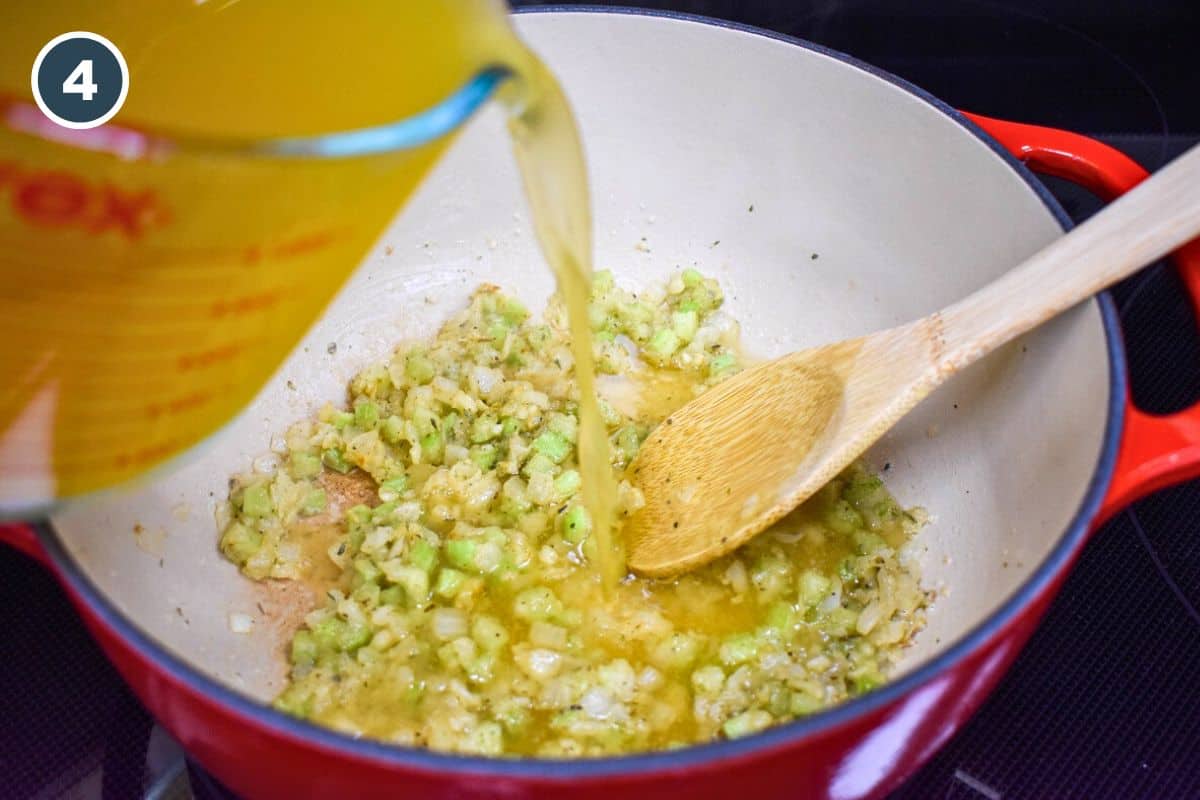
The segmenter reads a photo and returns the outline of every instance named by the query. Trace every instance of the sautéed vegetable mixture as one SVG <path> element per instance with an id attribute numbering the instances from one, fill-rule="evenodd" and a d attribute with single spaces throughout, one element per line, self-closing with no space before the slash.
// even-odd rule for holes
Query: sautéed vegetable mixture
<path id="1" fill-rule="evenodd" d="M 877 477 L 856 465 L 771 529 L 716 563 L 676 579 L 656 581 L 630 576 L 606 592 L 592 563 L 591 520 L 581 501 L 576 455 L 577 395 L 562 303 L 553 299 L 542 323 L 495 287 L 483 286 L 433 340 L 401 347 L 390 360 L 364 369 L 351 383 L 345 409 L 329 406 L 288 430 L 282 464 L 274 473 L 236 477 L 225 514 L 221 551 L 252 579 L 305 580 L 322 591 L 320 602 L 291 640 L 291 682 L 275 701 L 280 709 L 351 734 L 440 750 L 494 755 L 587 756 L 676 747 L 721 737 L 739 737 L 836 703 L 880 684 L 898 653 L 922 625 L 929 596 L 920 588 L 914 537 L 920 514 L 900 508 Z M 643 500 L 623 472 L 654 425 L 697 393 L 739 370 L 737 325 L 719 311 L 723 296 L 716 282 L 688 269 L 657 290 L 628 292 L 603 271 L 594 279 L 590 308 L 597 364 L 605 379 L 603 410 L 618 487 L 618 516 L 629 515 Z"/>

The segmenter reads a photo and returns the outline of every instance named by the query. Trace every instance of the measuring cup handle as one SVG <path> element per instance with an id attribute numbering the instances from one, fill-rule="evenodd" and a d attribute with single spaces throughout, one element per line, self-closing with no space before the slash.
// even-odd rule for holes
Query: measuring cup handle
<path id="1" fill-rule="evenodd" d="M 1097 525 L 1139 498 L 1176 483 L 1200 476 L 1200 402 L 1174 414 L 1156 415 L 1141 411 L 1127 393 L 1125 400 L 1125 421 L 1112 481 L 1095 521 Z M 1050 128 L 998 120 L 966 112 L 966 116 L 1035 172 L 1070 180 L 1107 201 L 1123 194 L 1149 176 L 1147 171 L 1120 151 L 1086 136 Z M 1190 299 L 1195 316 L 1200 321 L 1200 238 L 1178 249 L 1171 257 Z"/>

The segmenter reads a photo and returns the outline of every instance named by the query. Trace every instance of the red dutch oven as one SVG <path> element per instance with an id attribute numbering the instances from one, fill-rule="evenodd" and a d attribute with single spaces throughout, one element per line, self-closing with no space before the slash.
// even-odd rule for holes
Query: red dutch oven
<path id="1" fill-rule="evenodd" d="M 280 597 L 243 579 L 216 554 L 212 510 L 230 473 L 246 469 L 275 433 L 345 387 L 345 377 L 405 335 L 427 332 L 482 279 L 517 288 L 535 304 L 551 287 L 530 235 L 513 235 L 513 210 L 520 202 L 498 114 L 490 110 L 476 118 L 351 283 L 246 414 L 190 464 L 147 485 L 72 508 L 43 523 L 0 528 L 0 538 L 40 560 L 57 576 L 91 632 L 145 705 L 205 768 L 238 793 L 254 798 L 317 796 L 457 798 L 638 796 L 866 798 L 892 790 L 932 755 L 979 706 L 1027 640 L 1094 527 L 1142 495 L 1200 474 L 1200 405 L 1167 417 L 1142 413 L 1130 401 L 1117 316 L 1107 294 L 1086 303 L 954 378 L 874 449 L 869 457 L 890 462 L 888 485 L 904 502 L 924 504 L 934 516 L 923 537 L 925 581 L 940 590 L 927 624 L 889 684 L 842 705 L 746 738 L 668 752 L 589 760 L 499 760 L 434 753 L 353 738 L 291 718 L 268 706 L 283 677 L 286 627 L 269 624 Z M 856 335 L 921 316 L 990 281 L 1059 234 L 1070 221 L 1029 170 L 1072 180 L 1109 200 L 1136 185 L 1147 173 L 1124 155 L 1080 135 L 957 112 L 907 83 L 837 53 L 766 32 L 679 15 L 589 9 L 519 15 L 516 26 L 560 76 L 579 113 L 594 181 L 598 260 L 623 279 L 646 282 L 692 262 L 721 279 L 750 349 L 765 355 Z M 1200 242 L 1173 256 L 1195 308 L 1200 314 Z M 228 614 L 255 610 L 265 608 L 252 635 L 231 632 Z M 331 367 L 325 343 L 347 341 L 345 364 Z M 379 320 L 399 315 L 404 324 L 380 336 Z"/>

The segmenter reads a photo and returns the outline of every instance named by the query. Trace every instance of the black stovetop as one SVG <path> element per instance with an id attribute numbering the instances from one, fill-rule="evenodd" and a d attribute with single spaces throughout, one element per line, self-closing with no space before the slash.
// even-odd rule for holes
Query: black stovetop
<path id="1" fill-rule="evenodd" d="M 1200 481 L 1148 497 L 1095 534 L 1034 638 L 988 703 L 932 761 L 894 796 L 897 800 L 1031 798 L 1200 798 L 1200 632 Z M 875 0 L 662 1 L 637 4 L 700 13 L 769 27 L 842 50 L 911 80 L 953 104 L 978 112 L 1092 132 L 1154 169 L 1200 138 L 1199 66 L 1200 5 L 1193 0 L 1159 2 L 1068 0 L 906 2 Z M 146 715 L 84 632 L 54 582 L 31 560 L 0 548 L 0 797 L 157 798 L 230 797 L 199 769 L 187 770 L 183 752 Z M 1114 293 L 1125 325 L 1134 396 L 1146 410 L 1168 412 L 1200 399 L 1200 339 L 1173 270 L 1161 264 L 1124 283 Z M 1050 187 L 1077 220 L 1099 205 L 1074 187 L 1053 180 Z"/>

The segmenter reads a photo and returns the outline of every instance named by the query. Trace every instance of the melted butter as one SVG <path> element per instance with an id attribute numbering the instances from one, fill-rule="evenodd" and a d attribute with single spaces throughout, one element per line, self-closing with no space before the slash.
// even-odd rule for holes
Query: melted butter
<path id="1" fill-rule="evenodd" d="M 657 423 L 697 397 L 704 390 L 694 375 L 678 370 L 658 370 L 643 368 L 627 375 L 617 376 L 603 376 L 601 383 L 601 395 L 620 412 L 641 422 Z"/>
<path id="2" fill-rule="evenodd" d="M 344 527 L 339 520 L 335 522 L 315 523 L 306 521 L 293 526 L 290 530 L 289 540 L 301 549 L 300 567 L 301 571 L 301 580 L 314 594 L 321 595 L 331 588 L 335 588 L 341 583 L 342 571 L 329 556 L 329 550 L 345 535 Z"/>
<path id="3" fill-rule="evenodd" d="M 336 588 L 348 582 L 351 572 L 346 573 L 329 557 L 329 550 L 346 534 L 343 518 L 346 510 L 360 504 L 374 506 L 379 503 L 375 482 L 364 472 L 356 470 L 344 475 L 325 470 L 319 477 L 318 484 L 327 494 L 327 509 L 318 515 L 299 520 L 288 529 L 288 542 L 300 548 L 301 582 L 317 597 L 323 596 L 329 589 Z"/>

